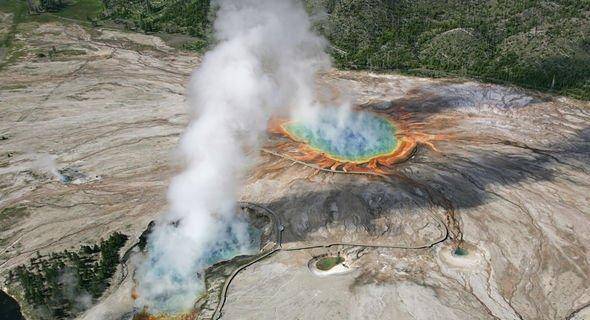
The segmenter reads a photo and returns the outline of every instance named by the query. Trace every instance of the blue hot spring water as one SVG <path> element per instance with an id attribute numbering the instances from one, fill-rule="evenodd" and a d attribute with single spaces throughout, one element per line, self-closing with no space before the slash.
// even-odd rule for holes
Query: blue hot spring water
<path id="1" fill-rule="evenodd" d="M 320 112 L 316 123 L 311 124 L 298 122 L 289 122 L 283 127 L 294 139 L 305 143 L 314 149 L 325 154 L 331 158 L 339 161 L 360 163 L 369 161 L 373 158 L 392 153 L 397 147 L 396 128 L 392 122 L 379 115 L 367 112 L 352 112 L 343 120 L 339 115 L 336 108 L 324 108 Z"/>

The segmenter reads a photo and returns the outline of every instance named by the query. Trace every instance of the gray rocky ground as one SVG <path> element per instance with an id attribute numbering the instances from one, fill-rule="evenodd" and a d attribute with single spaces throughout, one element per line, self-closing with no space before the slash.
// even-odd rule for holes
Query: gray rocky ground
<path id="1" fill-rule="evenodd" d="M 590 301 L 590 109 L 589 103 L 499 86 L 452 80 L 436 80 L 358 72 L 333 71 L 321 77 L 322 86 L 347 86 L 362 107 L 408 113 L 407 121 L 424 133 L 439 137 L 434 143 L 436 150 L 421 146 L 410 160 L 397 166 L 392 177 L 364 176 L 322 172 L 263 152 L 243 190 L 240 200 L 262 204 L 275 211 L 284 227 L 282 250 L 242 270 L 228 286 L 227 300 L 220 314 L 225 319 L 585 319 Z M 21 24 L 17 35 L 19 59 L 0 70 L 0 209 L 0 269 L 1 273 L 27 261 L 36 251 L 51 252 L 95 241 L 117 230 L 136 238 L 150 221 L 166 210 L 166 185 L 180 165 L 174 162 L 174 148 L 187 121 L 184 90 L 191 71 L 200 62 L 197 56 L 172 50 L 156 37 L 105 30 L 89 30 L 74 24 Z M 130 279 L 108 293 L 104 303 L 85 315 L 90 318 L 116 318 L 130 310 Z M 311 271 L 307 262 L 319 255 L 352 251 L 346 257 L 351 271 L 321 277 Z M 461 257 L 450 254 L 453 241 L 462 235 L 468 255 Z M 346 243 L 351 245 L 288 251 L 306 246 Z M 270 151 L 280 138 L 270 136 L 267 147 Z M 364 248 L 360 245 L 394 246 L 399 248 Z M 63 173 L 74 179 L 64 184 Z"/>

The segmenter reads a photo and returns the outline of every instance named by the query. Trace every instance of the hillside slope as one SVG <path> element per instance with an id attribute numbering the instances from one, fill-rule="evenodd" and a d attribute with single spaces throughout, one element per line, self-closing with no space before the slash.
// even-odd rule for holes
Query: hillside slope
<path id="1" fill-rule="evenodd" d="M 306 5 L 315 18 L 317 27 L 331 41 L 331 52 L 337 67 L 351 69 L 394 70 L 429 76 L 464 76 L 478 78 L 492 82 L 508 83 L 590 100 L 590 0 L 564 0 L 547 1 L 525 0 L 510 1 L 462 0 L 439 1 L 433 0 L 306 0 Z M 209 0 L 168 0 L 150 1 L 104 0 L 109 18 L 118 19 L 146 31 L 180 32 L 202 37 L 205 42 L 209 37 L 213 6 L 209 6 Z M 195 48 L 202 49 L 204 45 L 201 41 Z"/>

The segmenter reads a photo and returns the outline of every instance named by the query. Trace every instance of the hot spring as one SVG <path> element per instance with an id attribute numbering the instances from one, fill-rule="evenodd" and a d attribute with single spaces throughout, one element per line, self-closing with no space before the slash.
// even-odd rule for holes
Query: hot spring
<path id="1" fill-rule="evenodd" d="M 391 121 L 379 115 L 367 112 L 350 112 L 344 116 L 335 108 L 322 108 L 313 124 L 295 121 L 286 122 L 281 126 L 292 139 L 304 143 L 314 150 L 334 160 L 347 163 L 365 163 L 375 158 L 389 155 L 394 153 L 399 145 L 396 136 L 397 129 Z"/>
<path id="2" fill-rule="evenodd" d="M 245 223 L 234 225 L 229 225 L 224 229 L 216 242 L 209 244 L 207 250 L 196 260 L 191 265 L 181 268 L 170 262 L 170 256 L 148 241 L 147 249 L 150 254 L 149 259 L 142 264 L 137 272 L 141 274 L 143 280 L 142 287 L 138 288 L 139 298 L 138 310 L 144 307 L 148 307 L 148 311 L 153 314 L 181 314 L 185 312 L 190 312 L 195 300 L 203 290 L 204 272 L 208 267 L 220 262 L 229 260 L 239 255 L 253 255 L 259 252 L 261 241 L 262 230 L 254 227 Z M 176 225 L 168 225 L 168 232 L 176 232 Z M 248 234 L 237 238 L 236 234 Z M 178 246 L 184 241 L 179 239 Z M 187 238 L 186 243 L 191 243 Z"/>

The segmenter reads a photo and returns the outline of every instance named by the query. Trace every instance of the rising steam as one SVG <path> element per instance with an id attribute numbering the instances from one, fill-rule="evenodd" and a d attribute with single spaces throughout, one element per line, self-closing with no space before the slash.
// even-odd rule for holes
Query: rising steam
<path id="1" fill-rule="evenodd" d="M 148 305 L 153 312 L 171 312 L 187 310 L 191 307 L 196 295 L 202 288 L 202 283 L 197 274 L 215 259 L 248 251 L 250 241 L 245 223 L 235 217 L 235 205 L 242 177 L 256 152 L 270 116 L 288 107 L 294 108 L 299 117 L 309 115 L 315 106 L 314 80 L 318 71 L 329 66 L 329 60 L 324 51 L 324 41 L 312 33 L 308 17 L 299 0 L 218 0 L 217 18 L 214 26 L 218 45 L 204 56 L 202 64 L 193 74 L 189 87 L 190 97 L 189 102 L 193 118 L 179 145 L 187 164 L 185 171 L 173 179 L 168 195 L 171 210 L 161 220 L 150 238 L 148 259 L 139 266 L 136 274 L 139 294 L 138 306 Z"/>

